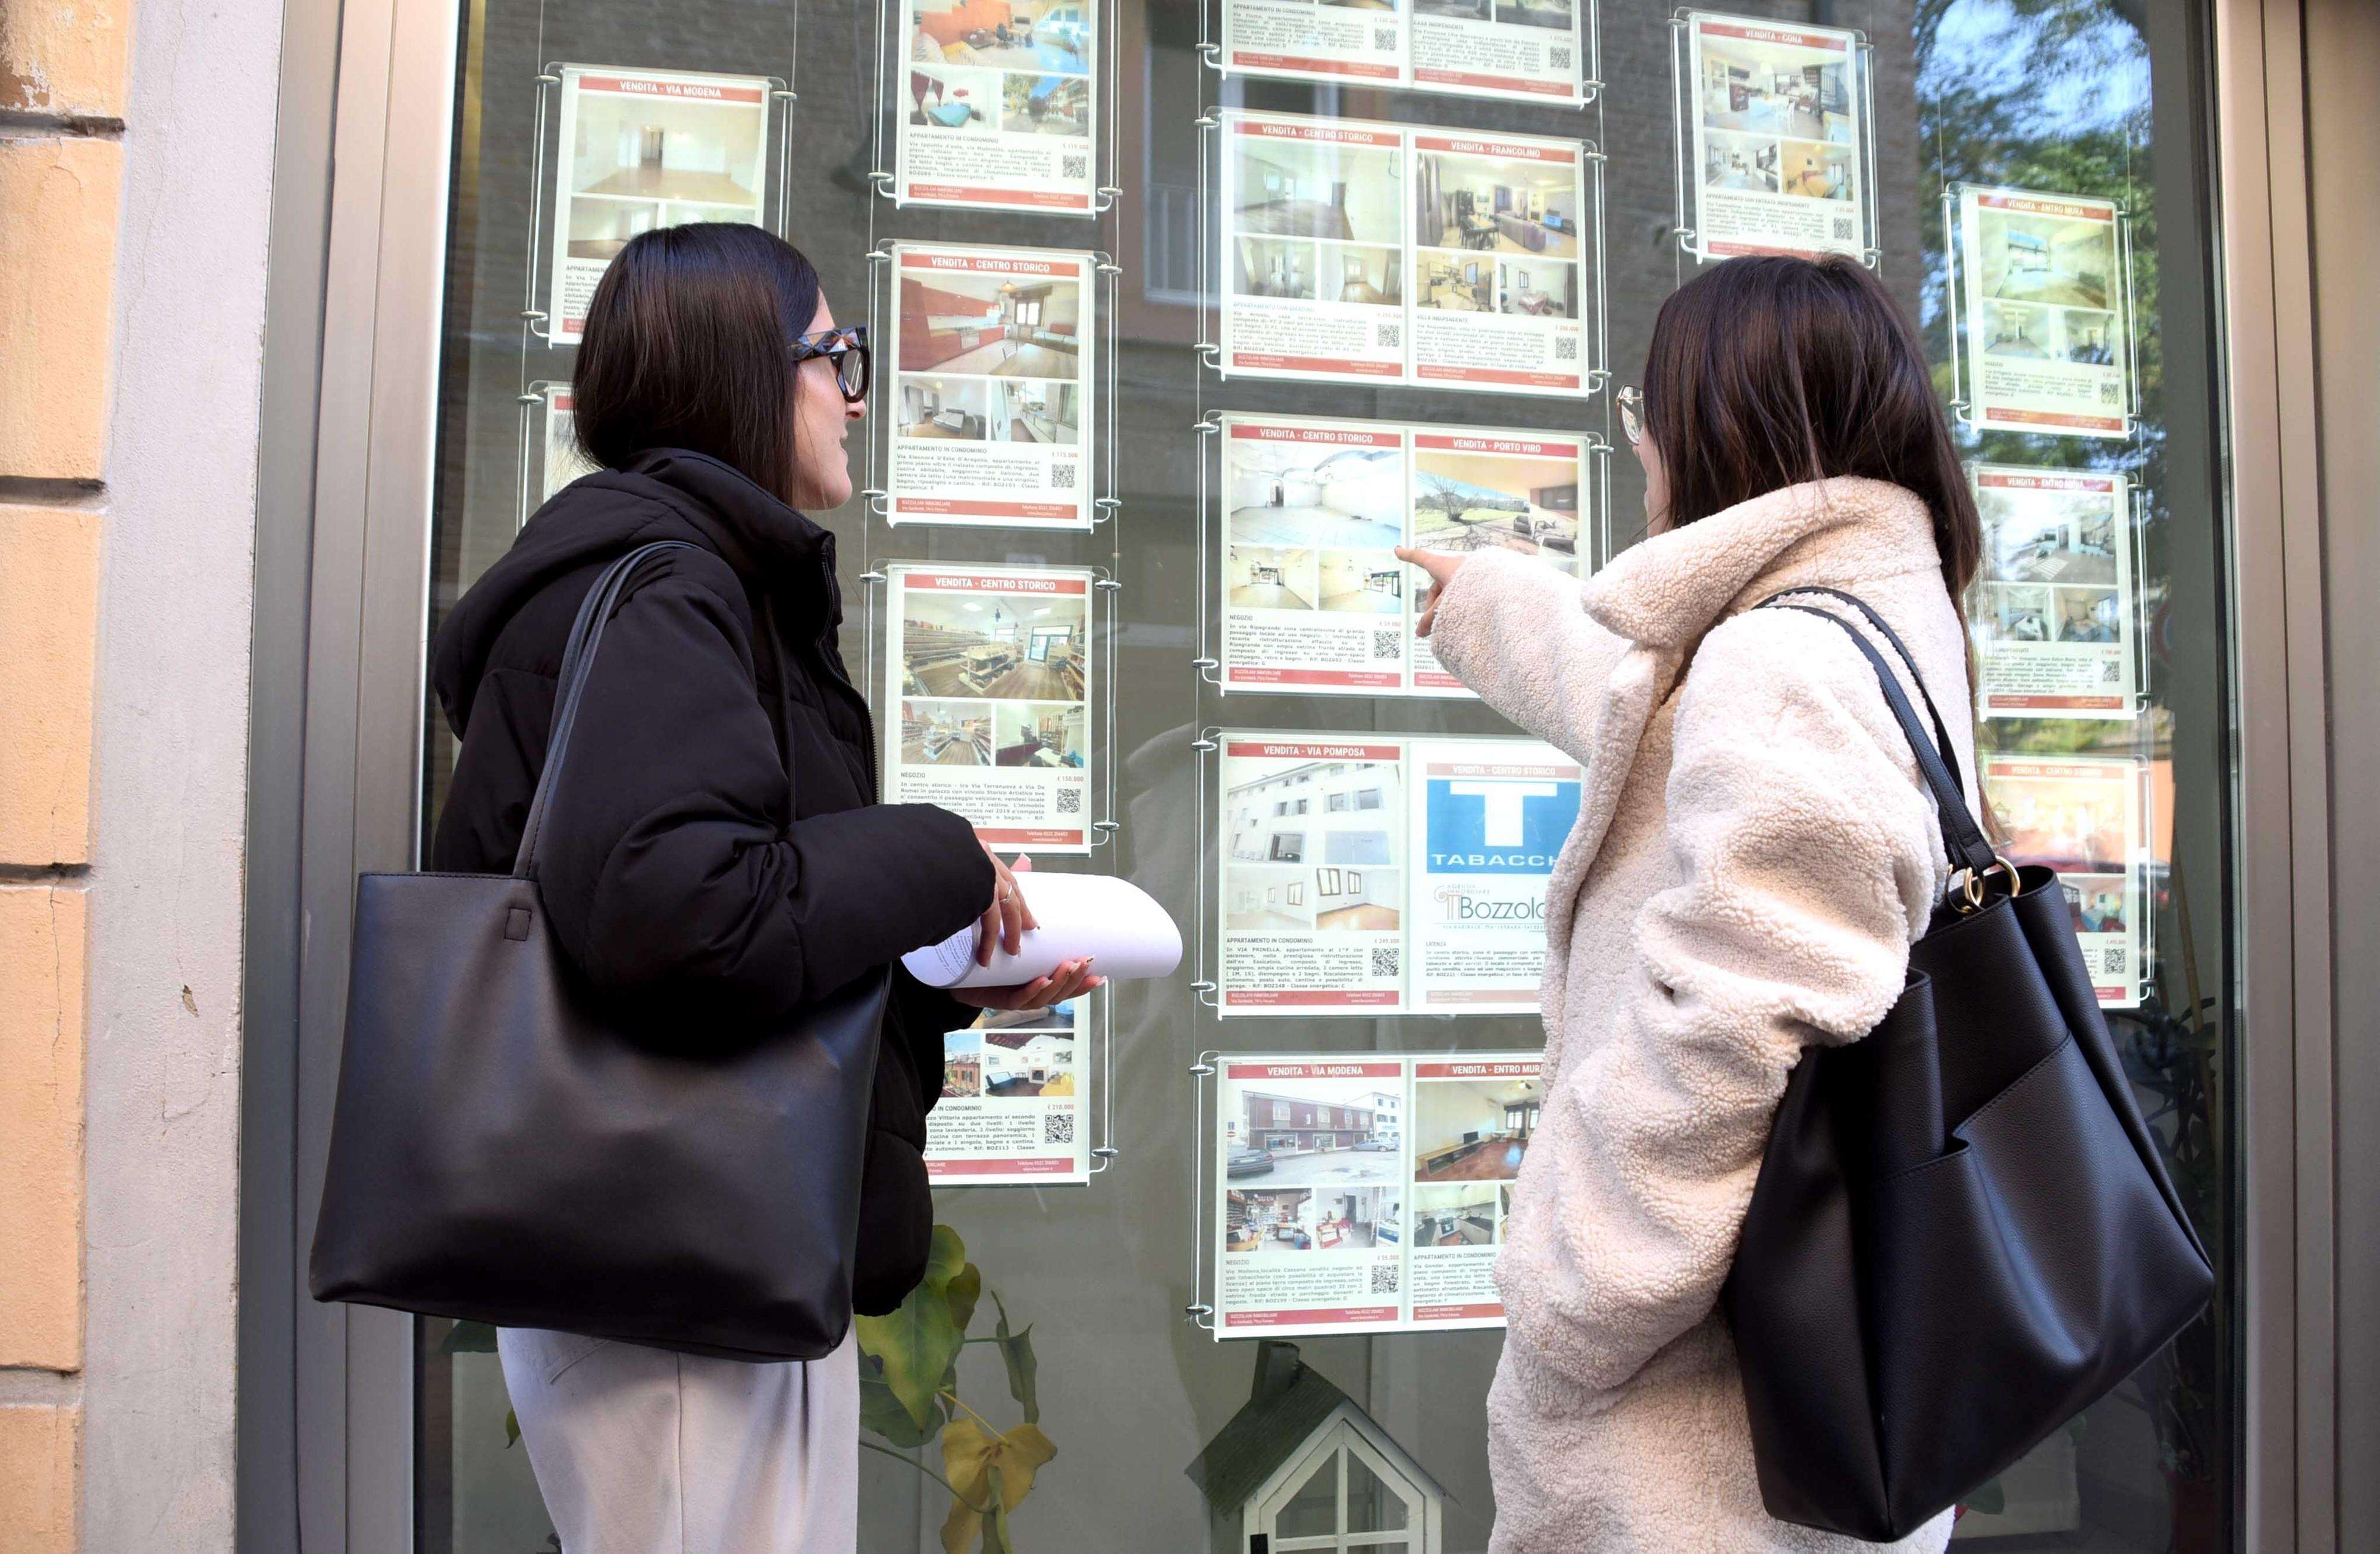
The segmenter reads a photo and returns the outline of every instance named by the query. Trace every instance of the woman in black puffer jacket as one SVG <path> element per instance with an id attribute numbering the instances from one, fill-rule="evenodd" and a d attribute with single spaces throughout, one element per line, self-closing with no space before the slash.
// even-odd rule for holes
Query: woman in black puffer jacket
<path id="1" fill-rule="evenodd" d="M 839 508 L 852 493 L 843 439 L 863 413 L 869 362 L 861 331 L 837 331 L 810 263 L 784 242 L 748 225 L 693 225 L 640 235 L 614 261 L 590 303 L 575 379 L 580 444 L 602 467 L 549 501 L 442 624 L 433 652 L 433 685 L 462 747 L 432 852 L 437 870 L 508 873 L 544 755 L 559 665 L 573 618 L 596 577 L 623 552 L 660 539 L 692 542 L 647 566 L 609 623 L 573 729 L 573 780 L 552 795 L 539 849 L 542 889 L 556 940 L 596 989 L 692 1031 L 762 1027 L 856 977 L 978 921 L 980 955 L 1032 925 L 1015 880 L 959 817 L 931 805 L 878 805 L 871 719 L 839 655 L 835 536 L 799 511 Z M 749 1365 L 540 1329 L 499 1335 L 506 1382 L 549 1509 L 569 1554 L 643 1554 L 659 1548 L 849 1550 L 855 1542 L 858 1376 L 852 1340 L 822 1361 Z M 1078 961 L 1025 987 L 948 994 L 922 987 L 895 964 L 868 1131 L 853 1296 L 859 1313 L 891 1311 L 921 1277 L 931 1223 L 923 1118 L 941 1092 L 943 1036 L 985 1008 L 1043 1008 L 1099 983 Z"/>

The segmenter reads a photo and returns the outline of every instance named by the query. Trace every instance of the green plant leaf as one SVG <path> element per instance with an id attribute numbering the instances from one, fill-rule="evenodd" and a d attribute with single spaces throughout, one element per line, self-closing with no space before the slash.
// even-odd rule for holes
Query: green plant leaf
<path id="1" fill-rule="evenodd" d="M 932 1227 L 928 1258 L 919 1286 L 938 1295 L 942 1294 L 952 1281 L 959 1275 L 967 1262 L 965 1244 L 955 1230 L 946 1225 L 937 1224 Z"/>
<path id="2" fill-rule="evenodd" d="M 912 1449 L 928 1443 L 943 1416 L 938 1402 L 932 1417 L 921 1427 L 883 1378 L 881 1366 L 871 1356 L 862 1355 L 859 1386 L 861 1427 L 898 1447 Z"/>
<path id="3" fill-rule="evenodd" d="M 879 1362 L 883 1378 L 917 1427 L 930 1429 L 941 1414 L 936 1394 L 959 1351 L 963 1336 L 953 1321 L 945 1292 L 922 1285 L 911 1291 L 895 1312 L 880 1317 L 856 1316 L 855 1324 L 862 1350 Z"/>
<path id="4" fill-rule="evenodd" d="M 1004 1305 L 996 1293 L 992 1295 L 1000 1316 L 995 1333 L 1008 1376 L 1010 1389 L 1026 1424 L 1038 1424 L 1037 1373 L 1038 1364 L 1030 1342 L 1031 1324 L 1021 1332 L 1012 1333 Z"/>
<path id="5" fill-rule="evenodd" d="M 964 1338 L 981 1295 L 982 1282 L 980 1269 L 970 1261 L 948 1281 L 945 1291 L 953 1323 Z"/>
<path id="6" fill-rule="evenodd" d="M 466 1320 L 455 1322 L 439 1346 L 439 1353 L 449 1355 L 466 1353 L 497 1353 L 497 1329 L 490 1323 Z"/>
<path id="7" fill-rule="evenodd" d="M 508 1409 L 505 1417 L 506 1449 L 508 1450 L 519 1440 L 521 1433 L 516 1411 Z"/>

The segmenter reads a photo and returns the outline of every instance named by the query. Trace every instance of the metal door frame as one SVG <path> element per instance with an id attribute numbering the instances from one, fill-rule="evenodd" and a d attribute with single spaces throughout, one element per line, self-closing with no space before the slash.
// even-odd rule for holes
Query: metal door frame
<path id="1" fill-rule="evenodd" d="M 240 1475 L 241 1546 L 322 1554 L 403 1554 L 414 1542 L 414 1379 L 410 1319 L 395 1314 L 313 1305 L 302 1289 L 342 1021 L 352 880 L 357 871 L 415 862 L 437 382 L 460 0 L 290 0 L 285 31 L 261 480 L 244 1086 Z M 2300 0 L 2210 0 L 2220 333 L 2229 463 L 2225 557 L 2233 631 L 2234 930 L 2240 956 L 2237 1208 L 2240 1216 L 2240 1547 L 2256 1552 L 2338 1548 L 2329 748 L 2326 736 L 2319 446 Z"/>
<path id="2" fill-rule="evenodd" d="M 240 1547 L 325 1554 L 404 1554 L 414 1545 L 413 1319 L 394 1312 L 313 1304 L 303 1289 L 343 1025 L 353 882 L 358 871 L 415 866 L 435 417 L 460 0 L 290 0 L 285 18 L 265 395 L 261 483 L 246 985 L 239 1458 Z"/>
<path id="3" fill-rule="evenodd" d="M 2228 566 L 2232 611 L 2236 781 L 2233 924 L 2240 963 L 2236 1201 L 2240 1215 L 2240 1518 L 2247 1549 L 2330 1551 L 2341 1546 L 2337 1520 L 2334 1103 L 2329 768 L 2320 451 L 2301 0 L 2225 0 L 2214 12 L 2217 186 L 2229 460 Z"/>

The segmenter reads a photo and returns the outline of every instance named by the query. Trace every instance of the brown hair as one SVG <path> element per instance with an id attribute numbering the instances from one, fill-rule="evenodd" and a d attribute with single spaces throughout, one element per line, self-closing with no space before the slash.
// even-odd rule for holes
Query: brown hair
<path id="1" fill-rule="evenodd" d="M 1862 476 L 1900 485 L 1924 499 L 1931 514 L 1945 583 L 1963 622 L 1966 593 L 1981 561 L 1981 524 L 1917 335 L 1871 272 L 1848 259 L 1754 256 L 1719 263 L 1672 293 L 1658 311 L 1643 381 L 1645 432 L 1662 457 L 1669 505 L 1656 522 L 1672 529 L 1786 486 L 1838 476 Z"/>
<path id="2" fill-rule="evenodd" d="M 795 487 L 792 341 L 811 326 L 820 300 L 820 281 L 811 262 L 789 243 L 759 228 L 738 224 L 703 223 L 647 231 L 631 239 L 613 261 L 591 297 L 573 378 L 578 443 L 588 456 L 606 467 L 621 468 L 650 448 L 683 448 L 717 457 L 790 504 Z"/>

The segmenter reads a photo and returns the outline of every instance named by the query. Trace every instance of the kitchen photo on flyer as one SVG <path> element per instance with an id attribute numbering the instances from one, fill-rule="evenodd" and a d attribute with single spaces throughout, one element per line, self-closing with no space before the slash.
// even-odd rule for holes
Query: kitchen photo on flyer
<path id="1" fill-rule="evenodd" d="M 890 466 L 886 512 L 891 524 L 1087 529 L 1093 519 L 1092 473 L 1096 260 L 1089 252 L 898 245 L 893 249 L 896 319 L 891 362 Z"/>

